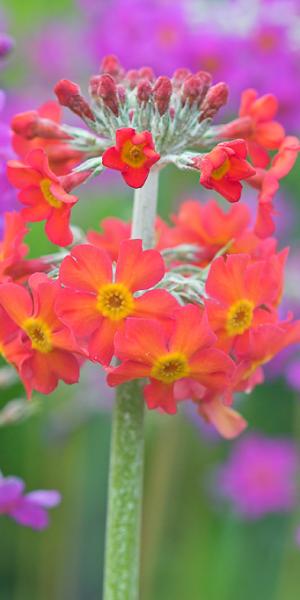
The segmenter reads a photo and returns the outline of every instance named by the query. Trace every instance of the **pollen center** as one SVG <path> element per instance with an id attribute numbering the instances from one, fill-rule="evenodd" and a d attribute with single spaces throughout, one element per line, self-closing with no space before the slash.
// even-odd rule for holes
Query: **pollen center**
<path id="1" fill-rule="evenodd" d="M 121 154 L 121 158 L 123 162 L 130 166 L 134 168 L 140 168 L 144 164 L 147 159 L 145 155 L 143 150 L 144 144 L 135 145 L 129 140 L 124 143 Z"/>
<path id="2" fill-rule="evenodd" d="M 42 179 L 40 182 L 40 188 L 44 198 L 49 205 L 55 208 L 59 208 L 61 207 L 63 203 L 55 197 L 52 193 L 50 189 L 50 187 L 52 183 L 50 179 Z"/>
<path id="3" fill-rule="evenodd" d="M 229 336 L 233 336 L 242 334 L 249 329 L 251 325 L 253 317 L 253 312 L 254 306 L 252 302 L 246 299 L 238 301 L 231 306 L 228 312 L 227 318 L 226 329 Z"/>
<path id="4" fill-rule="evenodd" d="M 97 308 L 103 316 L 115 321 L 123 319 L 133 312 L 134 306 L 134 299 L 131 293 L 123 284 L 116 283 L 113 283 L 102 286 L 97 297 Z"/>
<path id="5" fill-rule="evenodd" d="M 230 168 L 230 163 L 229 158 L 226 158 L 222 165 L 219 167 L 213 170 L 211 174 L 211 177 L 216 180 L 220 180 L 226 175 Z"/>
<path id="6" fill-rule="evenodd" d="M 32 347 L 42 353 L 49 353 L 52 349 L 51 336 L 51 332 L 48 326 L 45 322 L 40 319 L 36 318 L 28 318 L 23 324 L 23 328 L 26 333 L 31 341 Z"/>
<path id="7" fill-rule="evenodd" d="M 172 383 L 179 379 L 183 378 L 188 376 L 189 372 L 189 368 L 187 360 L 184 354 L 178 352 L 174 353 L 169 353 L 159 358 L 155 363 L 151 371 L 151 377 L 168 384 L 168 383 Z"/>

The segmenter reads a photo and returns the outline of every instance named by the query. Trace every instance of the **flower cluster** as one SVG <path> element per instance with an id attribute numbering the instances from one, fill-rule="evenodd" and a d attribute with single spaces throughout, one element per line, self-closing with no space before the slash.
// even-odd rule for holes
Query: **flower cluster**
<path id="1" fill-rule="evenodd" d="M 261 97 L 252 89 L 244 91 L 238 118 L 225 125 L 211 125 L 212 118 L 227 100 L 228 89 L 225 83 L 212 84 L 210 74 L 202 70 L 192 75 L 187 69 L 177 69 L 172 78 L 155 76 L 151 68 L 125 71 L 115 57 L 109 56 L 103 60 L 99 73 L 90 79 L 90 102 L 84 98 L 78 85 L 67 80 L 60 81 L 55 88 L 58 100 L 84 121 L 89 130 L 62 125 L 59 104 L 50 102 L 34 111 L 16 115 L 13 120 L 13 146 L 20 159 L 8 161 L 8 179 L 19 191 L 19 199 L 23 206 L 20 214 L 7 214 L 0 260 L 0 344 L 2 356 L 16 368 L 29 398 L 34 390 L 46 394 L 53 391 L 60 380 L 72 385 L 78 381 L 80 366 L 88 359 L 104 367 L 110 387 L 138 378 L 142 381 L 147 406 L 174 415 L 180 402 L 190 399 L 197 405 L 200 414 L 226 438 L 234 437 L 246 427 L 245 420 L 232 408 L 235 392 L 248 392 L 263 381 L 263 365 L 281 350 L 300 340 L 300 322 L 281 318 L 279 308 L 283 291 L 284 270 L 288 249 L 278 251 L 272 219 L 272 199 L 281 179 L 293 167 L 299 148 L 297 137 L 285 136 L 284 128 L 275 120 L 277 101 L 270 93 Z M 213 199 L 203 205 L 191 200 L 182 204 L 171 226 L 158 218 L 155 225 L 155 248 L 144 249 L 142 239 L 132 239 L 131 225 L 110 217 L 104 220 L 101 232 L 91 231 L 76 244 L 60 253 L 34 261 L 26 259 L 27 249 L 23 242 L 27 222 L 46 220 L 45 230 L 50 240 L 60 246 L 70 246 L 73 236 L 70 226 L 71 211 L 78 198 L 70 192 L 77 186 L 106 167 L 119 171 L 128 185 L 137 188 L 144 186 L 151 170 L 159 170 L 171 162 L 181 169 L 200 171 L 201 185 L 219 193 L 231 203 L 227 212 Z M 259 189 L 258 213 L 254 226 L 246 206 L 239 203 L 244 179 Z"/>

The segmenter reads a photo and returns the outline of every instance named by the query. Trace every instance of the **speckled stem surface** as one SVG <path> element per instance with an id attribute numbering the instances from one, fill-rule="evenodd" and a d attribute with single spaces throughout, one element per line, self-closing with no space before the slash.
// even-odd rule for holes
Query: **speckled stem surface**
<path id="1" fill-rule="evenodd" d="M 139 382 L 135 380 L 118 386 L 113 414 L 107 519 L 103 600 L 138 600 L 139 595 L 140 535 L 143 480 L 144 442 L 144 404 L 143 393 Z M 156 211 L 158 184 L 158 170 L 152 170 L 143 188 L 135 190 L 131 238 L 142 238 L 144 249 L 151 248 L 154 242 L 154 228 Z"/>

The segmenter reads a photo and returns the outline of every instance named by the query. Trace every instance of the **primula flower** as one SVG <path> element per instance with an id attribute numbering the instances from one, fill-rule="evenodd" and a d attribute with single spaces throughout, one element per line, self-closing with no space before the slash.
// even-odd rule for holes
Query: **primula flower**
<path id="1" fill-rule="evenodd" d="M 20 330 L 14 321 L 9 316 L 7 312 L 0 305 L 0 354 L 3 359 L 14 366 L 19 371 L 22 362 L 27 356 L 27 349 L 21 338 L 21 334 Z"/>
<path id="2" fill-rule="evenodd" d="M 128 319 L 125 326 L 125 330 L 117 334 L 115 340 L 115 349 L 117 357 L 123 361 L 121 365 L 111 371 L 108 375 L 108 384 L 114 386 L 133 379 L 146 377 L 150 377 L 150 383 L 144 389 L 145 399 L 150 409 L 159 408 L 170 414 L 176 413 L 176 385 L 184 380 L 194 380 L 203 386 L 213 390 L 224 389 L 228 384 L 234 365 L 231 359 L 223 352 L 213 347 L 216 339 L 210 328 L 205 314 L 196 305 L 188 305 L 177 310 L 174 321 L 168 330 L 163 330 L 158 321 L 147 319 Z M 190 397 L 188 392 L 186 398 Z"/>
<path id="3" fill-rule="evenodd" d="M 8 515 L 18 523 L 24 526 L 39 530 L 45 529 L 49 525 L 48 509 L 56 507 L 61 501 L 61 497 L 58 491 L 54 490 L 37 490 L 24 495 L 24 483 L 20 478 L 14 477 L 4 477 L 0 474 L 0 515 Z"/>
<path id="4" fill-rule="evenodd" d="M 82 152 L 74 149 L 67 143 L 70 136 L 60 128 L 62 110 L 59 104 L 54 101 L 48 101 L 40 106 L 36 111 L 30 111 L 18 114 L 13 117 L 11 125 L 13 131 L 12 142 L 12 147 L 19 158 L 25 160 L 30 151 L 34 149 L 43 148 L 48 157 L 50 167 L 56 175 L 66 175 L 77 164 L 81 161 L 84 156 Z"/>
<path id="5" fill-rule="evenodd" d="M 267 322 L 275 322 L 279 319 L 275 310 L 281 296 L 283 283 L 283 270 L 287 254 L 287 250 L 263 260 L 252 260 L 250 256 L 241 254 L 229 255 L 226 259 L 219 257 L 212 263 L 206 284 L 206 292 L 209 298 L 206 302 L 210 324 L 217 334 L 221 347 L 230 348 L 238 338 L 241 344 L 241 336 L 247 345 L 249 330 L 259 324 Z"/>
<path id="6" fill-rule="evenodd" d="M 281 124 L 273 120 L 278 110 L 278 102 L 276 97 L 272 94 L 266 94 L 258 98 L 258 94 L 256 90 L 252 89 L 246 89 L 242 95 L 239 114 L 240 118 L 229 123 L 221 128 L 222 136 L 227 137 L 235 137 L 240 136 L 247 140 L 248 153 L 255 167 L 263 168 L 267 167 L 270 161 L 268 150 L 277 150 L 280 146 L 284 139 L 285 134 L 284 129 Z"/>
<path id="7" fill-rule="evenodd" d="M 241 198 L 242 186 L 240 180 L 246 179 L 254 175 L 255 171 L 246 160 L 247 154 L 247 147 L 244 140 L 233 140 L 235 141 L 221 143 L 216 146 L 212 151 L 202 157 L 193 158 L 193 166 L 200 169 L 201 173 L 200 178 L 200 183 L 208 189 L 214 189 L 223 196 L 230 202 L 236 202 Z"/>
<path id="8" fill-rule="evenodd" d="M 103 249 L 107 251 L 113 261 L 117 260 L 119 252 L 119 248 L 122 241 L 130 238 L 131 224 L 115 217 L 107 217 L 100 222 L 100 226 L 102 231 L 101 233 L 93 230 L 88 231 L 87 236 L 88 241 L 93 245 Z"/>
<path id="9" fill-rule="evenodd" d="M 29 276 L 32 272 L 45 270 L 48 266 L 39 259 L 27 260 L 24 258 L 28 251 L 28 246 L 23 242 L 25 234 L 28 232 L 21 214 L 14 211 L 4 213 L 4 227 L 3 238 L 0 242 L 0 282 L 12 280 L 19 281 Z"/>
<path id="10" fill-rule="evenodd" d="M 149 174 L 151 167 L 160 159 L 160 155 L 156 153 L 151 133 L 148 131 L 137 133 L 135 129 L 129 128 L 123 128 L 116 131 L 116 145 L 105 150 L 102 157 L 102 162 L 104 166 L 120 171 L 126 183 L 133 188 L 139 188 L 143 186 Z"/>
<path id="11" fill-rule="evenodd" d="M 22 209 L 21 213 L 25 221 L 39 221 L 46 220 L 45 230 L 49 238 L 52 242 L 61 246 L 65 246 L 71 243 L 73 238 L 69 223 L 72 206 L 78 201 L 77 197 L 68 193 L 64 188 L 59 178 L 53 173 L 49 167 L 47 156 L 42 149 L 35 149 L 30 152 L 26 159 L 26 163 L 13 160 L 8 162 L 8 166 L 7 170 L 9 181 L 17 188 L 21 190 L 18 195 L 19 199 L 26 207 Z"/>
<path id="12" fill-rule="evenodd" d="M 61 264 L 59 277 L 61 284 L 67 288 L 62 289 L 56 303 L 56 310 L 61 318 L 79 338 L 89 338 L 88 346 L 90 358 L 109 365 L 114 352 L 114 336 L 119 329 L 124 327 L 125 320 L 130 316 L 143 317 L 155 317 L 163 322 L 167 322 L 177 306 L 176 300 L 165 290 L 152 290 L 136 297 L 135 293 L 141 290 L 146 290 L 157 284 L 162 278 L 165 272 L 164 263 L 159 253 L 154 250 L 142 250 L 142 240 L 126 240 L 121 243 L 114 276 L 112 259 L 105 250 L 89 245 L 80 245 L 72 249 L 70 256 L 66 257 Z"/>
<path id="13" fill-rule="evenodd" d="M 228 211 L 223 210 L 213 198 L 203 205 L 195 200 L 189 200 L 182 203 L 177 214 L 172 217 L 176 227 L 168 228 L 162 232 L 160 243 L 166 247 L 170 247 L 182 244 L 194 244 L 199 246 L 199 266 L 206 266 L 220 250 L 228 246 L 226 253 L 248 253 L 255 254 L 261 250 L 261 241 L 250 228 L 251 214 L 246 204 L 233 204 Z"/>
<path id="14" fill-rule="evenodd" d="M 0 303 L 11 319 L 19 328 L 22 334 L 21 339 L 25 347 L 25 357 L 20 366 L 19 372 L 29 396 L 34 389 L 47 395 L 54 390 L 60 378 L 68 384 L 76 383 L 79 378 L 79 363 L 74 353 L 82 353 L 71 332 L 59 319 L 54 310 L 54 305 L 59 289 L 59 283 L 49 279 L 43 274 L 37 273 L 29 277 L 29 284 L 31 292 L 20 285 L 12 283 L 0 285 Z"/>
<path id="15" fill-rule="evenodd" d="M 229 459 L 219 470 L 217 478 L 217 488 L 220 494 L 230 502 L 235 512 L 248 519 L 258 519 L 269 513 L 290 511 L 296 504 L 296 478 L 298 466 L 298 457 L 297 452 L 292 442 L 284 439 L 268 438 L 253 433 L 243 438 L 234 445 Z"/>

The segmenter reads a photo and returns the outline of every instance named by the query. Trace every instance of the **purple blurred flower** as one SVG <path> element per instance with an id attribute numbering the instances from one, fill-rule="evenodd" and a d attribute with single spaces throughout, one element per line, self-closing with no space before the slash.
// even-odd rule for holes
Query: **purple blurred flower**
<path id="1" fill-rule="evenodd" d="M 158 73 L 169 75 L 179 66 L 188 66 L 190 31 L 190 26 L 187 21 L 183 2 L 176 3 L 168 1 L 162 2 L 158 0 L 145 0 L 141 2 L 137 0 L 121 0 L 106 4 L 106 12 L 102 10 L 98 19 L 94 14 L 88 25 L 87 36 L 87 42 L 90 46 L 93 58 L 99 63 L 104 54 L 116 53 L 126 68 L 136 68 L 144 66 L 152 66 Z"/>
<path id="2" fill-rule="evenodd" d="M 13 38 L 8 35 L 4 33 L 0 33 L 0 60 L 7 56 L 10 53 L 14 46 L 14 42 Z"/>
<path id="3" fill-rule="evenodd" d="M 16 191 L 9 182 L 6 175 L 6 166 L 7 160 L 14 158 L 14 154 L 11 147 L 11 133 L 8 124 L 4 122 L 0 122 L 0 235 L 3 230 L 3 213 L 9 210 L 15 209 L 18 205 Z M 5 103 L 5 93 L 0 89 L 0 113 L 1 113 Z"/>
<path id="4" fill-rule="evenodd" d="M 237 513 L 248 519 L 255 519 L 260 518 L 269 513 L 288 511 L 294 507 L 296 500 L 296 473 L 298 466 L 298 457 L 296 449 L 292 442 L 286 439 L 272 439 L 253 434 L 244 437 L 234 445 L 228 460 L 220 469 L 217 475 L 217 488 L 220 494 L 230 502 Z"/>
<path id="5" fill-rule="evenodd" d="M 0 514 L 5 514 L 11 517 L 20 524 L 35 529 L 43 529 L 47 527 L 49 523 L 48 514 L 47 510 L 56 506 L 60 503 L 61 497 L 58 491 L 54 490 L 38 490 L 24 495 L 24 482 L 20 479 L 16 477 L 4 477 L 0 476 Z"/>

